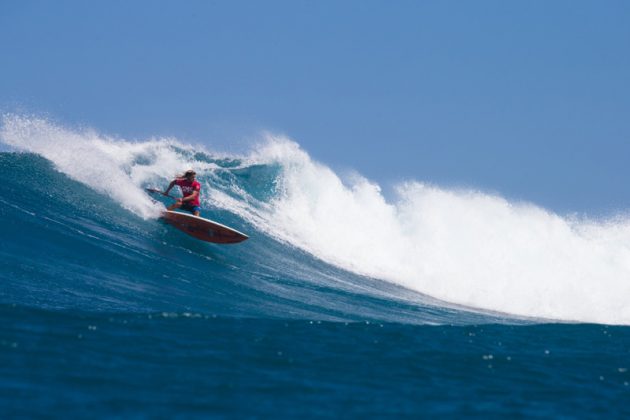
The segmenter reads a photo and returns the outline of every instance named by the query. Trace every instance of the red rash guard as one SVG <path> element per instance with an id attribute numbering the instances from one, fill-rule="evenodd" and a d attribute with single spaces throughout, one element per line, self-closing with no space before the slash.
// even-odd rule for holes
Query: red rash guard
<path id="1" fill-rule="evenodd" d="M 197 181 L 189 181 L 186 179 L 176 179 L 176 184 L 181 188 L 184 198 L 192 195 L 194 191 L 200 192 L 201 184 Z M 200 206 L 200 198 L 199 193 L 195 199 L 186 201 L 185 204 L 192 206 Z"/>

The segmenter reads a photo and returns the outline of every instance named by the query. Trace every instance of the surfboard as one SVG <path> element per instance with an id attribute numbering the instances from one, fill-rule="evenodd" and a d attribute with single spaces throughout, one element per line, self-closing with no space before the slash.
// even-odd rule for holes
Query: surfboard
<path id="1" fill-rule="evenodd" d="M 234 229 L 214 221 L 189 214 L 168 210 L 162 213 L 162 219 L 167 223 L 187 234 L 201 240 L 213 243 L 228 244 L 238 243 L 248 239 L 247 235 Z"/>

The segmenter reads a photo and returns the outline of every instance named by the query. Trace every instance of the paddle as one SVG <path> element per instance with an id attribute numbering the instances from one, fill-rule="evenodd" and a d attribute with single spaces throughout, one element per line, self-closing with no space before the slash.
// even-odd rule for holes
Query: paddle
<path id="1" fill-rule="evenodd" d="M 167 194 L 160 190 L 152 188 L 146 188 L 145 190 L 148 192 L 153 193 L 157 193 L 175 200 L 176 200 L 180 199 L 169 194 Z"/>

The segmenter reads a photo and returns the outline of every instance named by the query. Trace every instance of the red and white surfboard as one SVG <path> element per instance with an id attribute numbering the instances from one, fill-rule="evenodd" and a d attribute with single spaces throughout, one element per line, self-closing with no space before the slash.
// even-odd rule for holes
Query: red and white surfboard
<path id="1" fill-rule="evenodd" d="M 187 234 L 201 240 L 214 243 L 227 244 L 238 243 L 248 239 L 248 236 L 234 229 L 216 222 L 200 217 L 189 214 L 173 211 L 165 211 L 162 215 L 162 219 L 167 223 Z"/>

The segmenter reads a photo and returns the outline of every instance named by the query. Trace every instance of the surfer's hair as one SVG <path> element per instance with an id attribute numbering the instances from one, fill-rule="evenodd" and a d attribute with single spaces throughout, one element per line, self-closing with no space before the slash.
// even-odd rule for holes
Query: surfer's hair
<path id="1" fill-rule="evenodd" d="M 188 170 L 182 174 L 178 175 L 176 175 L 176 178 L 185 178 L 189 176 L 190 175 L 196 175 L 196 172 L 192 169 L 190 169 Z"/>

